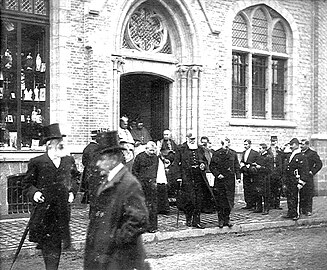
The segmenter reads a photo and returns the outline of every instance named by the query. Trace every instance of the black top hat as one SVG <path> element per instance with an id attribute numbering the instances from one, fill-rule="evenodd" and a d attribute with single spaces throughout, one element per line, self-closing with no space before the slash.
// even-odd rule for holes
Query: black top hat
<path id="1" fill-rule="evenodd" d="M 42 142 L 44 143 L 52 139 L 60 139 L 64 137 L 66 137 L 66 135 L 61 134 L 58 123 L 54 123 L 56 124 L 53 124 L 46 126 L 43 127 L 43 137 Z"/>
<path id="2" fill-rule="evenodd" d="M 126 150 L 126 148 L 125 148 L 119 144 L 119 140 L 118 133 L 117 131 L 109 131 L 107 132 L 103 132 L 98 134 L 97 137 L 97 141 L 99 145 L 98 151 L 101 153 L 111 152 L 115 150 Z"/>

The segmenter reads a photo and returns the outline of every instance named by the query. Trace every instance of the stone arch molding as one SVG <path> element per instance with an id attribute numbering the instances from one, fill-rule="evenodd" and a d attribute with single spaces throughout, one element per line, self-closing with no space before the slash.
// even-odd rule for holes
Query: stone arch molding
<path id="1" fill-rule="evenodd" d="M 174 0 L 169 2 L 161 0 L 126 0 L 118 3 L 112 22 L 116 22 L 112 31 L 116 34 L 113 41 L 113 48 L 116 54 L 120 55 L 122 52 L 122 43 L 126 26 L 130 17 L 135 10 L 142 5 L 148 3 L 158 10 L 165 18 L 167 27 L 171 36 L 173 52 L 173 56 L 178 63 L 191 63 L 198 62 L 199 58 L 199 42 L 195 22 L 187 5 L 183 0 Z"/>

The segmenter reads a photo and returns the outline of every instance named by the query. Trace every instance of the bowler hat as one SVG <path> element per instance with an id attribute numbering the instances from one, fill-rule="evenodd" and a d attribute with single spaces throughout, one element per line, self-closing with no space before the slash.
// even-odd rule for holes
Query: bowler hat
<path id="1" fill-rule="evenodd" d="M 60 130 L 59 125 L 58 123 L 56 123 L 46 126 L 43 127 L 43 138 L 42 140 L 43 144 L 48 141 L 52 139 L 60 139 L 64 137 L 66 137 L 66 135 L 61 134 Z"/>
<path id="2" fill-rule="evenodd" d="M 291 145 L 294 143 L 297 143 L 295 144 L 299 145 L 299 140 L 296 138 L 292 138 L 294 139 L 290 139 L 292 140 L 288 143 Z"/>
<path id="3" fill-rule="evenodd" d="M 117 131 L 109 131 L 107 132 L 103 132 L 98 134 L 97 137 L 97 141 L 99 145 L 98 151 L 101 153 L 111 152 L 115 150 L 126 150 L 126 148 L 125 148 L 119 144 L 119 140 L 118 133 Z"/>

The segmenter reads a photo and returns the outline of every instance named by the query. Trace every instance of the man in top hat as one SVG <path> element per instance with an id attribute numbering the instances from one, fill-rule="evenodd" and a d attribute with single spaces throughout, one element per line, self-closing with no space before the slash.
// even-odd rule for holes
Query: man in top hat
<path id="1" fill-rule="evenodd" d="M 186 225 L 190 227 L 192 226 L 196 228 L 204 229 L 200 222 L 200 217 L 203 199 L 204 189 L 211 189 L 205 175 L 205 170 L 208 165 L 205 155 L 203 147 L 197 144 L 197 135 L 192 131 L 189 131 L 186 136 L 186 141 L 177 149 L 174 162 L 174 166 L 176 166 L 176 177 L 178 182 L 181 182 L 181 191 L 180 198 L 178 198 L 178 207 L 185 213 L 186 219 Z"/>
<path id="2" fill-rule="evenodd" d="M 30 226 L 29 241 L 38 243 L 38 246 L 42 251 L 46 269 L 58 269 L 59 262 L 62 248 L 69 248 L 71 243 L 69 223 L 70 217 L 70 203 L 72 203 L 77 190 L 80 174 L 76 167 L 73 156 L 67 156 L 65 152 L 63 140 L 64 135 L 61 134 L 58 123 L 44 127 L 44 132 L 43 142 L 46 146 L 46 153 L 40 156 L 31 159 L 28 164 L 28 168 L 26 176 L 23 180 L 23 188 L 25 192 L 34 206 L 32 218 L 30 222 Z"/>
<path id="3" fill-rule="evenodd" d="M 100 133 L 100 130 L 94 130 L 92 131 L 91 132 L 91 141 L 84 149 L 82 155 L 82 163 L 84 167 L 82 176 L 81 185 L 81 189 L 84 193 L 83 200 L 82 198 L 82 203 L 89 203 L 90 197 L 89 188 L 89 184 L 92 180 L 92 176 L 97 172 L 94 170 L 96 161 L 96 156 L 97 150 L 99 146 L 96 139 L 98 134 Z"/>
<path id="4" fill-rule="evenodd" d="M 285 178 L 286 194 L 288 210 L 287 215 L 283 216 L 285 218 L 290 218 L 294 220 L 299 219 L 300 214 L 298 210 L 298 204 L 299 190 L 302 189 L 308 180 L 309 174 L 309 170 L 308 163 L 307 159 L 305 155 L 301 150 L 299 146 L 299 141 L 297 138 L 293 138 L 290 142 L 291 154 L 289 158 L 286 162 Z"/>
<path id="5" fill-rule="evenodd" d="M 123 164 L 124 158 L 122 151 L 124 149 L 119 143 L 117 131 L 101 133 L 98 140 L 99 146 L 99 158 L 96 164 L 100 172 L 100 176 L 99 183 L 95 191 L 94 206 L 90 214 L 90 220 L 87 232 L 85 249 L 84 270 L 109 269 L 124 270 L 141 269 L 145 269 L 145 252 L 141 236 L 147 229 L 148 223 L 148 212 L 145 202 L 144 194 L 140 182 L 129 171 Z"/>
<path id="6" fill-rule="evenodd" d="M 313 177 L 319 172 L 322 167 L 322 162 L 317 152 L 311 149 L 309 140 L 305 139 L 301 139 L 301 144 L 300 146 L 301 150 L 307 158 L 308 162 L 309 172 L 308 180 L 306 184 L 300 192 L 300 208 L 302 212 L 302 214 L 306 215 L 311 216 L 312 212 L 312 208 L 314 191 L 314 184 Z"/>

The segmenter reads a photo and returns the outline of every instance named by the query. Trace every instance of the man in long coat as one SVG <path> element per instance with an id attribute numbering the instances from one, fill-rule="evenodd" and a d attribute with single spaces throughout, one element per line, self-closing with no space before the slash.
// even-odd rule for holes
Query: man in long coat
<path id="1" fill-rule="evenodd" d="M 238 159 L 237 154 L 234 150 L 230 149 L 230 140 L 226 137 L 222 142 L 221 140 L 222 147 L 216 151 L 214 153 L 211 160 L 210 167 L 209 165 L 211 171 L 215 177 L 214 184 L 214 192 L 216 201 L 218 208 L 219 227 L 221 228 L 224 226 L 232 227 L 232 223 L 230 223 L 230 215 L 231 211 L 234 206 L 235 186 L 235 180 L 240 181 L 241 176 L 240 173 L 240 165 Z"/>
<path id="2" fill-rule="evenodd" d="M 286 193 L 288 209 L 287 215 L 283 216 L 285 218 L 290 218 L 294 220 L 299 219 L 300 215 L 298 208 L 298 203 L 299 191 L 301 190 L 308 180 L 309 175 L 309 171 L 308 162 L 306 157 L 299 147 L 299 140 L 296 138 L 294 138 L 289 142 L 292 153 L 287 161 L 285 172 L 285 177 Z"/>
<path id="3" fill-rule="evenodd" d="M 156 145 L 153 141 L 149 141 L 146 145 L 145 151 L 138 154 L 135 159 L 132 169 L 132 173 L 140 182 L 142 186 L 145 196 L 146 204 L 149 211 L 149 225 L 148 232 L 155 232 L 158 228 L 158 223 L 157 219 L 158 209 L 157 184 L 157 174 L 159 162 L 159 158 L 156 154 Z"/>
<path id="4" fill-rule="evenodd" d="M 321 170 L 322 166 L 322 162 L 317 152 L 311 149 L 309 146 L 310 145 L 309 140 L 305 139 L 302 139 L 300 148 L 306 157 L 308 161 L 308 165 L 309 171 L 308 180 L 301 191 L 300 192 L 300 206 L 302 214 L 310 216 L 312 213 L 312 209 L 314 190 L 314 184 L 313 177 Z"/>
<path id="5" fill-rule="evenodd" d="M 243 208 L 245 209 L 255 209 L 257 193 L 255 188 L 257 184 L 257 174 L 255 166 L 252 164 L 255 164 L 259 156 L 258 152 L 251 148 L 252 143 L 250 139 L 246 139 L 245 141 L 244 139 L 244 145 L 245 151 L 243 151 L 240 164 L 241 170 L 242 175 L 243 173 L 243 179 L 244 199 L 247 205 Z"/>
<path id="6" fill-rule="evenodd" d="M 73 200 L 76 194 L 80 175 L 76 167 L 73 156 L 66 156 L 62 139 L 63 135 L 61 135 L 58 124 L 52 124 L 44 128 L 44 141 L 46 144 L 47 152 L 40 156 L 31 159 L 28 164 L 27 174 L 23 181 L 23 188 L 35 208 L 33 209 L 30 224 L 29 241 L 38 243 L 38 246 L 42 251 L 46 269 L 58 269 L 59 262 L 62 248 L 68 248 L 71 244 L 69 224 L 70 216 L 70 204 Z"/>
<path id="7" fill-rule="evenodd" d="M 94 208 L 91 214 L 87 233 L 85 249 L 84 270 L 93 270 L 108 269 L 122 270 L 145 269 L 145 252 L 141 235 L 147 230 L 148 222 L 148 212 L 145 202 L 144 194 L 140 182 L 129 171 L 127 167 L 123 165 L 124 156 L 121 150 L 123 150 L 118 141 L 117 131 L 111 131 L 101 135 L 99 154 L 100 159 L 96 162 L 102 176 L 102 178 L 96 190 Z"/>
<path id="8" fill-rule="evenodd" d="M 256 163 L 256 167 L 258 172 L 258 179 L 256 189 L 257 187 L 257 197 L 255 213 L 261 213 L 266 216 L 269 212 L 270 206 L 270 180 L 273 167 L 273 157 L 268 151 L 268 147 L 265 143 L 261 143 L 259 147 L 259 152 L 260 154 L 258 158 Z"/>
<path id="9" fill-rule="evenodd" d="M 177 181 L 181 181 L 181 192 L 178 204 L 178 207 L 185 213 L 187 226 L 203 229 L 203 227 L 200 222 L 200 216 L 202 207 L 203 195 L 203 189 L 211 189 L 205 175 L 205 169 L 208 165 L 207 161 L 204 154 L 204 149 L 198 145 L 194 132 L 189 132 L 186 137 L 187 141 L 180 146 L 176 152 L 174 163 L 176 167 L 176 175 Z"/>

